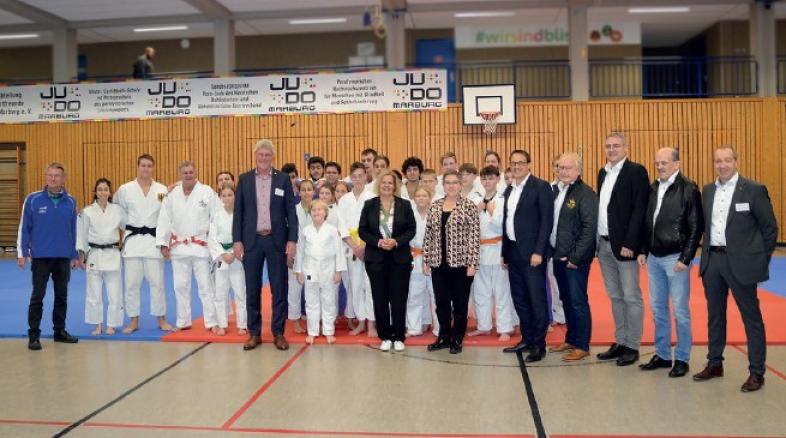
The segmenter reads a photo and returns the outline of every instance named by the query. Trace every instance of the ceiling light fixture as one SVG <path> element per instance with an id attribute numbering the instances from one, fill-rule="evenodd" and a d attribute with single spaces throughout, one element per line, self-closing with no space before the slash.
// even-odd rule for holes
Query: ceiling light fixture
<path id="1" fill-rule="evenodd" d="M 460 12 L 454 13 L 454 18 L 474 18 L 495 17 L 499 17 L 514 16 L 517 14 L 512 11 L 491 11 L 487 12 Z"/>
<path id="2" fill-rule="evenodd" d="M 174 26 L 153 27 L 147 28 L 136 28 L 132 30 L 139 33 L 144 32 L 157 32 L 170 31 L 187 30 L 189 26 L 181 25 Z"/>
<path id="3" fill-rule="evenodd" d="M 628 11 L 631 14 L 646 14 L 669 13 L 686 13 L 690 12 L 690 7 L 679 7 L 639 7 L 629 8 Z"/>
<path id="4" fill-rule="evenodd" d="M 295 19 L 289 20 L 289 24 L 294 25 L 322 24 L 346 23 L 348 18 L 342 17 L 337 17 L 335 18 L 323 18 L 301 19 Z"/>
<path id="5" fill-rule="evenodd" d="M 33 34 L 0 34 L 0 40 L 8 40 L 25 39 L 38 38 L 40 34 L 31 33 Z"/>

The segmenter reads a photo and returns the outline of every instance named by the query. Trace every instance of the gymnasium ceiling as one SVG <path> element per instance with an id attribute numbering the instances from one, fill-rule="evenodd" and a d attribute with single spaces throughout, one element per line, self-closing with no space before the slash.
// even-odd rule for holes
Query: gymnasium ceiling
<path id="1" fill-rule="evenodd" d="M 53 27 L 76 27 L 79 44 L 207 37 L 212 36 L 214 19 L 234 18 L 236 34 L 240 36 L 267 34 L 307 33 L 369 30 L 363 26 L 362 14 L 380 3 L 379 0 L 72 0 L 0 0 L 0 47 L 17 47 L 51 44 Z M 589 17 L 590 22 L 642 22 L 642 41 L 645 46 L 656 47 L 679 45 L 720 20 L 748 20 L 750 0 L 695 0 L 687 2 L 672 0 L 383 0 L 387 4 L 404 10 L 407 29 L 444 29 L 458 26 L 536 24 L 563 24 L 567 22 L 567 5 L 572 1 L 590 4 Z M 689 6 L 689 13 L 658 13 L 632 14 L 627 10 L 633 6 Z M 325 18 L 346 18 L 342 23 L 298 25 L 289 23 L 291 19 Z M 506 12 L 508 16 L 480 18 L 455 18 L 457 12 Z M 172 26 L 185 25 L 187 30 L 134 33 L 135 28 Z M 786 18 L 786 1 L 773 4 L 777 18 Z M 38 38 L 3 40 L 3 35 L 36 33 Z"/>

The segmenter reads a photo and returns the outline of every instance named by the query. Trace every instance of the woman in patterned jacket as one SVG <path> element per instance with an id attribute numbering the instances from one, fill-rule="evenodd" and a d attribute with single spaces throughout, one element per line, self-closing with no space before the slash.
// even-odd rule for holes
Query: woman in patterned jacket
<path id="1" fill-rule="evenodd" d="M 432 202 L 427 220 L 424 244 L 424 274 L 432 277 L 436 303 L 436 311 L 440 329 L 437 341 L 427 347 L 430 352 L 449 347 L 451 354 L 460 354 L 467 324 L 468 306 L 471 286 L 479 260 L 480 236 L 480 226 L 478 209 L 473 202 L 460 195 L 461 185 L 459 173 L 455 171 L 447 171 L 443 177 L 445 197 Z"/>

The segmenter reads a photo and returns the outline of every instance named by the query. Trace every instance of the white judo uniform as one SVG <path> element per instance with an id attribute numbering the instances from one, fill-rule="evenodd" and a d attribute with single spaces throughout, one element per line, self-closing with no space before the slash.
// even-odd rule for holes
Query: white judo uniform
<path id="1" fill-rule="evenodd" d="M 347 275 L 343 281 L 347 292 L 347 301 L 352 303 L 352 309 L 356 318 L 361 321 L 366 320 L 375 321 L 370 283 L 363 261 L 355 258 L 349 246 L 344 244 L 349 249 L 347 259 Z M 340 232 L 342 236 L 351 236 L 356 242 L 361 243 L 357 230 L 364 202 L 377 196 L 367 187 L 357 198 L 352 191 L 344 195 L 338 203 L 338 211 L 341 217 Z"/>
<path id="2" fill-rule="evenodd" d="M 297 282 L 296 275 L 294 268 L 288 268 L 288 319 L 293 320 L 299 320 L 302 314 L 301 296 L 304 286 Z M 298 221 L 298 241 L 300 241 L 300 237 L 304 228 L 311 223 L 311 218 L 302 205 L 298 203 L 295 208 Z"/>
<path id="3" fill-rule="evenodd" d="M 123 325 L 124 313 L 122 294 L 120 242 L 120 231 L 125 227 L 125 213 L 119 205 L 109 203 L 103 211 L 98 203 L 94 202 L 84 208 L 78 218 L 76 248 L 85 254 L 86 287 L 85 322 L 89 324 L 100 324 L 104 323 L 103 312 L 103 286 L 106 286 L 108 301 L 107 318 L 106 322 L 108 327 L 119 327 Z"/>
<path id="4" fill-rule="evenodd" d="M 486 211 L 480 211 L 480 233 L 481 242 L 479 266 L 472 285 L 472 298 L 477 325 L 477 329 L 483 331 L 492 331 L 492 314 L 496 310 L 496 329 L 499 334 L 512 333 L 514 325 L 518 323 L 512 301 L 507 270 L 502 269 L 501 262 L 502 232 L 502 215 L 504 203 L 504 197 L 502 193 L 498 193 L 493 200 L 495 208 L 493 216 Z"/>
<path id="5" fill-rule="evenodd" d="M 231 263 L 226 263 L 223 258 L 224 254 L 232 254 L 233 250 L 232 228 L 233 224 L 233 213 L 227 212 L 222 206 L 218 206 L 211 221 L 208 234 L 208 247 L 210 252 L 211 264 L 214 276 L 215 298 L 215 305 L 217 313 L 218 326 L 224 328 L 228 326 L 227 314 L 230 306 L 229 295 L 230 288 L 234 293 L 236 313 L 236 324 L 238 329 L 247 329 L 246 293 L 245 272 L 241 261 L 235 260 Z"/>
<path id="6" fill-rule="evenodd" d="M 167 187 L 157 182 L 153 181 L 146 196 L 136 179 L 122 185 L 113 196 L 113 202 L 124 209 L 126 220 L 126 231 L 122 251 L 122 255 L 125 271 L 125 302 L 126 312 L 129 317 L 138 317 L 140 313 L 140 290 L 143 278 L 147 280 L 150 292 L 150 314 L 157 317 L 166 316 L 166 303 L 164 281 L 164 259 L 156 245 L 155 230 L 157 226 L 160 209 L 167 192 Z M 139 231 L 144 228 L 151 232 Z"/>
<path id="7" fill-rule="evenodd" d="M 177 309 L 177 319 L 176 324 L 178 328 L 190 327 L 192 323 L 191 312 L 191 296 L 192 274 L 196 277 L 199 295 L 203 308 L 204 326 L 209 329 L 218 325 L 217 309 L 215 303 L 215 293 L 211 279 L 210 268 L 210 253 L 207 242 L 210 223 L 217 206 L 217 196 L 211 188 L 197 181 L 191 193 L 186 197 L 181 186 L 177 186 L 165 197 L 159 217 L 156 241 L 157 246 L 166 246 L 170 248 L 170 252 Z M 225 313 L 225 308 L 221 308 L 220 312 Z"/>
<path id="8" fill-rule="evenodd" d="M 325 222 L 317 229 L 313 223 L 307 225 L 299 236 L 296 260 L 294 269 L 296 273 L 302 273 L 305 277 L 305 296 L 308 336 L 319 336 L 320 320 L 322 321 L 322 331 L 324 335 L 331 336 L 335 334 L 335 324 L 338 308 L 338 284 L 334 280 L 335 272 L 346 271 L 346 260 L 342 242 L 337 228 L 332 224 Z"/>
<path id="9" fill-rule="evenodd" d="M 416 233 L 410 243 L 413 259 L 413 268 L 410 276 L 409 291 L 407 302 L 406 318 L 407 332 L 411 335 L 422 335 L 422 326 L 434 322 L 433 333 L 437 336 L 439 329 L 435 313 L 434 292 L 431 277 L 423 274 L 423 246 L 428 213 L 424 216 L 420 215 L 414 202 L 412 206 L 416 222 Z"/>

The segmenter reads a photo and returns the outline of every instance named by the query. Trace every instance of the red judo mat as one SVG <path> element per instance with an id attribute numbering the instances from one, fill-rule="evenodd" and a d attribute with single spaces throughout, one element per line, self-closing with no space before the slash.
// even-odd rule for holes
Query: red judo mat
<path id="1" fill-rule="evenodd" d="M 589 298 L 592 317 L 592 345 L 607 345 L 614 342 L 614 325 L 609 298 L 606 294 L 599 264 L 595 261 L 590 272 L 589 289 Z M 786 345 L 786 325 L 778 319 L 786 314 L 786 299 L 760 288 L 758 294 L 766 328 L 767 343 L 771 345 Z M 691 274 L 691 297 L 690 301 L 694 344 L 707 344 L 707 307 L 701 280 L 698 274 L 698 266 L 693 266 Z M 228 335 L 218 336 L 205 329 L 202 318 L 195 320 L 191 329 L 167 334 L 161 340 L 169 342 L 217 342 L 240 343 L 245 342 L 246 336 L 237 335 L 233 317 L 231 317 Z M 727 344 L 745 344 L 746 340 L 743 324 L 735 303 L 729 293 Z M 653 345 L 654 329 L 649 302 L 646 269 L 642 267 L 641 284 L 645 306 L 645 320 L 642 344 Z M 339 319 L 336 325 L 336 344 L 367 344 L 379 342 L 378 340 L 367 337 L 365 333 L 355 336 L 349 334 L 345 320 Z M 263 342 L 272 342 L 272 335 L 270 331 L 271 311 L 269 285 L 262 288 L 263 324 L 262 334 Z M 497 346 L 515 343 L 519 339 L 517 335 L 509 342 L 503 343 L 498 341 L 493 331 L 491 335 L 464 338 L 464 345 Z M 557 325 L 547 336 L 548 345 L 556 345 L 563 341 L 565 327 Z M 408 338 L 407 345 L 426 345 L 434 341 L 434 336 L 428 333 L 421 336 Z M 285 336 L 290 343 L 305 343 L 305 335 L 293 333 L 288 321 Z M 474 319 L 470 318 L 468 331 L 473 329 L 475 325 Z M 325 343 L 324 337 L 320 336 L 316 343 Z M 305 321 L 301 321 L 301 326 L 305 328 Z"/>

